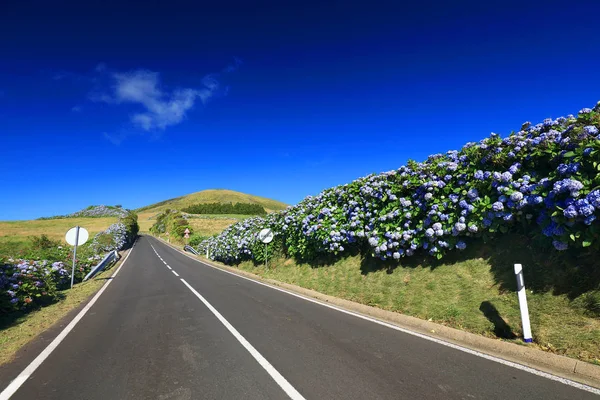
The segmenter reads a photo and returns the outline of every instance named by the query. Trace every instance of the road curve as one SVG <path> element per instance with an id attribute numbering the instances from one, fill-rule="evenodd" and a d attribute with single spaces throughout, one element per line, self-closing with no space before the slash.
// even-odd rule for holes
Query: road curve
<path id="1" fill-rule="evenodd" d="M 11 398 L 16 399 L 182 399 L 507 399 L 598 399 L 595 394 L 379 325 L 314 303 L 224 272 L 190 259 L 154 238 L 144 236 L 139 239 L 128 260 L 111 284 L 75 327 Z"/>

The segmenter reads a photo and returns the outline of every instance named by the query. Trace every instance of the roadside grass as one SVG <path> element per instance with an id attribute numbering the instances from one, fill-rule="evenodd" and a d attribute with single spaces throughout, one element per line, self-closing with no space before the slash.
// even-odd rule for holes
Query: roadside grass
<path id="1" fill-rule="evenodd" d="M 595 317 L 579 304 L 578 298 L 587 289 L 563 290 L 569 285 L 574 285 L 558 271 L 543 270 L 550 267 L 542 262 L 547 254 L 533 254 L 526 244 L 511 241 L 518 238 L 507 238 L 495 246 L 487 245 L 451 260 L 432 264 L 417 260 L 397 266 L 355 256 L 346 257 L 328 265 L 318 267 L 297 263 L 292 259 L 276 258 L 270 261 L 268 270 L 251 262 L 243 262 L 237 267 L 261 276 L 315 290 L 322 293 L 428 320 L 489 337 L 523 344 L 519 307 L 513 270 L 513 262 L 521 262 L 524 266 L 528 300 L 535 347 L 600 365 L 600 318 Z M 557 282 L 548 281 L 554 275 Z"/>
<path id="2" fill-rule="evenodd" d="M 37 220 L 11 221 L 0 221 L 0 249 L 7 248 L 11 244 L 18 247 L 25 243 L 29 236 L 39 236 L 43 234 L 47 235 L 49 239 L 64 241 L 64 236 L 69 229 L 77 225 L 81 226 L 87 229 L 91 237 L 97 233 L 106 229 L 113 223 L 117 222 L 118 218 L 114 217 L 104 217 L 102 218 L 65 218 L 59 219 Z"/>
<path id="3" fill-rule="evenodd" d="M 107 270 L 103 271 L 94 278 L 88 281 L 77 284 L 72 289 L 66 290 L 61 293 L 63 297 L 60 301 L 25 314 L 21 315 L 16 318 L 14 315 L 0 316 L 0 365 L 10 362 L 21 348 L 53 325 L 82 303 L 85 302 L 103 286 L 107 278 L 111 276 L 112 270 L 123 262 L 124 256 L 118 263 Z"/>

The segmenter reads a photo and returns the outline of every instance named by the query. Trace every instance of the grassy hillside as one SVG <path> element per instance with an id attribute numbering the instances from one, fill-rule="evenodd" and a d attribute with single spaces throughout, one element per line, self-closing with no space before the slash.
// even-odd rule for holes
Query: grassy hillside
<path id="1" fill-rule="evenodd" d="M 36 220 L 10 221 L 0 221 L 0 255 L 6 255 L 19 249 L 28 242 L 28 237 L 33 236 L 47 235 L 50 239 L 64 241 L 64 236 L 69 229 L 77 225 L 86 228 L 92 237 L 97 233 L 106 229 L 112 224 L 117 222 L 118 218 L 114 217 L 89 217 L 85 218 L 72 218 L 58 219 Z"/>
<path id="2" fill-rule="evenodd" d="M 135 210 L 139 213 L 147 213 L 151 212 L 155 213 L 167 209 L 181 209 L 194 204 L 205 203 L 245 203 L 258 204 L 262 206 L 268 211 L 275 211 L 285 209 L 287 204 L 274 200 L 234 191 L 221 189 L 212 189 L 198 192 L 152 204 Z"/>
<path id="3" fill-rule="evenodd" d="M 135 210 L 137 211 L 139 218 L 140 231 L 147 232 L 154 223 L 157 214 L 167 209 L 175 209 L 180 210 L 191 205 L 203 203 L 243 203 L 258 204 L 265 208 L 267 212 L 282 210 L 288 206 L 284 203 L 270 199 L 229 190 L 217 189 L 212 190 L 206 190 L 152 204 Z M 194 231 L 207 236 L 219 233 L 232 224 L 248 217 L 249 216 L 229 215 L 203 215 L 202 218 L 198 218 L 190 219 L 190 225 L 194 227 Z"/>

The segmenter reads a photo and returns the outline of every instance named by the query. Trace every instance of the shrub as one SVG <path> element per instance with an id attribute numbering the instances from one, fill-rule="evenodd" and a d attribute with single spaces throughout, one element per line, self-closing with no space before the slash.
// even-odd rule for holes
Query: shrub
<path id="1" fill-rule="evenodd" d="M 50 303 L 58 299 L 56 283 L 53 279 L 53 275 L 51 270 L 48 266 L 47 262 L 33 262 L 21 261 L 16 264 L 5 264 L 0 267 L 0 311 L 6 313 L 18 310 L 27 310 L 32 308 Z"/>
<path id="2" fill-rule="evenodd" d="M 191 247 L 196 247 L 203 241 L 209 238 L 207 237 L 209 236 L 203 236 L 195 233 L 195 234 L 190 235 L 189 242 L 188 240 L 188 245 L 193 246 Z"/>
<path id="3" fill-rule="evenodd" d="M 185 217 L 179 211 L 171 210 L 166 210 L 157 216 L 156 221 L 150 229 L 151 232 L 157 234 L 169 233 L 170 237 L 174 239 L 183 239 L 186 229 L 188 229 L 191 235 L 193 233 L 193 229 Z"/>
<path id="4" fill-rule="evenodd" d="M 95 235 L 91 242 L 90 246 L 94 249 L 95 253 L 106 252 L 114 250 L 121 250 L 132 243 L 137 235 L 139 230 L 139 226 L 137 222 L 137 215 L 130 211 L 125 217 L 120 219 L 120 222 L 111 225 L 106 230 Z"/>

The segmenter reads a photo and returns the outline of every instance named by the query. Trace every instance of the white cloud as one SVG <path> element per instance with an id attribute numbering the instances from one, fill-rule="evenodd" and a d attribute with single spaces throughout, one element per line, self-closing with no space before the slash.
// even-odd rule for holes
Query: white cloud
<path id="1" fill-rule="evenodd" d="M 82 107 L 80 106 L 73 106 L 71 109 L 72 112 L 80 112 L 82 111 Z"/>
<path id="2" fill-rule="evenodd" d="M 128 72 L 119 72 L 110 74 L 112 85 L 110 93 L 96 92 L 91 93 L 89 97 L 92 101 L 105 102 L 111 104 L 120 104 L 127 103 L 141 105 L 142 111 L 136 112 L 130 116 L 130 122 L 136 127 L 146 131 L 164 130 L 169 126 L 179 124 L 185 119 L 187 114 L 194 106 L 198 98 L 204 105 L 216 94 L 226 94 L 227 90 L 222 90 L 217 74 L 209 74 L 202 79 L 200 88 L 178 88 L 170 90 L 161 85 L 159 73 L 142 69 Z M 101 73 L 107 70 L 105 65 L 101 64 L 95 70 Z M 234 67 L 227 67 L 224 72 L 232 72 Z"/>

